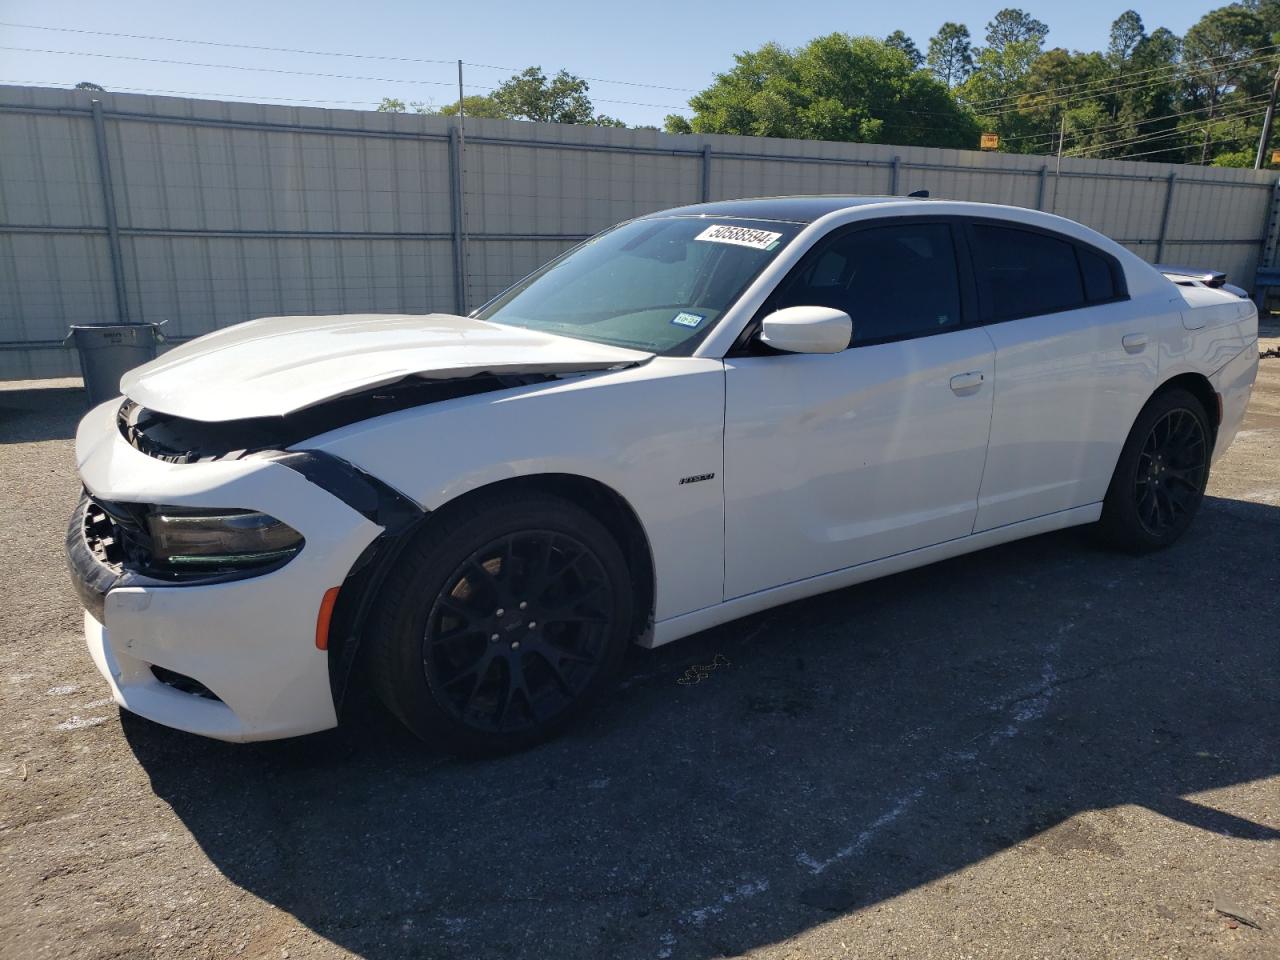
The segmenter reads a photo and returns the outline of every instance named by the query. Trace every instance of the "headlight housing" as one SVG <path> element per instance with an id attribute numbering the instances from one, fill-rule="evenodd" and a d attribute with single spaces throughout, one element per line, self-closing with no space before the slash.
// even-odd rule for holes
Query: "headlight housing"
<path id="1" fill-rule="evenodd" d="M 304 542 L 302 535 L 282 521 L 261 512 L 226 510 L 197 513 L 156 507 L 147 518 L 153 563 L 175 569 L 210 570 L 221 568 L 237 569 L 271 565 L 285 561 L 300 550 Z"/>

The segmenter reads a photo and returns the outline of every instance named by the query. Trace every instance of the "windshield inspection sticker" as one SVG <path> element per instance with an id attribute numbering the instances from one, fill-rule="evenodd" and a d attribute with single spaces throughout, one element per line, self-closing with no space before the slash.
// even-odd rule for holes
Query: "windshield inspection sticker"
<path id="1" fill-rule="evenodd" d="M 690 328 L 695 328 L 699 326 L 704 319 L 705 316 L 687 312 L 681 312 L 671 319 L 670 323 Z"/>
<path id="2" fill-rule="evenodd" d="M 783 234 L 756 229 L 729 225 L 713 225 L 695 237 L 695 240 L 744 246 L 762 250 L 772 249 Z"/>

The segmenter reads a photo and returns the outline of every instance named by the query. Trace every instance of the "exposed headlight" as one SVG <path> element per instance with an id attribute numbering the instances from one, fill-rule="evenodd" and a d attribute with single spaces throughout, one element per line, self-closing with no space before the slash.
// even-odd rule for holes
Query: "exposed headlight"
<path id="1" fill-rule="evenodd" d="M 170 511 L 160 507 L 148 516 L 153 562 L 184 568 L 245 567 L 264 565 L 285 559 L 297 552 L 304 543 L 301 534 L 280 520 L 262 513 L 246 511 L 223 511 L 201 514 Z"/>

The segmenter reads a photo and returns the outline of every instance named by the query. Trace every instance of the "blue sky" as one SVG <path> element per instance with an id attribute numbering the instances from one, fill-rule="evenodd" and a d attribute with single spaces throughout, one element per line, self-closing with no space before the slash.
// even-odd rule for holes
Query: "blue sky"
<path id="1" fill-rule="evenodd" d="M 72 83 L 89 79 L 110 89 L 143 88 L 266 101 L 315 100 L 324 105 L 370 108 L 385 95 L 440 104 L 456 96 L 456 58 L 483 65 L 464 68 L 468 93 L 482 93 L 521 67 L 537 63 L 549 72 L 562 67 L 589 79 L 597 108 L 631 123 L 657 123 L 732 63 L 733 53 L 773 40 L 792 46 L 832 30 L 879 36 L 903 28 L 923 50 L 940 23 L 950 18 L 967 24 L 978 41 L 1000 0 L 861 4 L 848 2 L 708 2 L 655 0 L 617 6 L 599 2 L 370 2 L 272 0 L 203 2 L 131 0 L 109 3 L 74 0 L 0 0 L 0 22 L 19 24 L 413 59 L 370 59 L 261 51 L 0 25 L 0 47 L 30 49 L 0 49 L 0 82 Z M 1089 50 L 1105 45 L 1110 22 L 1125 8 L 1123 1 L 1078 0 L 1070 5 L 1037 1 L 1021 5 L 1051 27 L 1048 44 Z M 1180 34 L 1216 3 L 1167 0 L 1134 4 L 1149 29 L 1164 25 Z M 164 63 L 91 56 L 87 53 L 188 62 Z M 345 76 L 301 76 L 294 72 Z"/>

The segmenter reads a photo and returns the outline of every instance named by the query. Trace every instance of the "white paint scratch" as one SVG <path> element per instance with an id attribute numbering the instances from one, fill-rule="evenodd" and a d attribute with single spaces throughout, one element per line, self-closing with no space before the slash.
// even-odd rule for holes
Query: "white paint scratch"
<path id="1" fill-rule="evenodd" d="M 905 815 L 926 794 L 928 784 L 938 781 L 945 775 L 977 761 L 982 750 L 967 747 L 946 752 L 935 767 L 924 774 L 925 782 L 898 796 L 884 812 L 864 828 L 845 846 L 827 858 L 819 859 L 804 851 L 797 853 L 797 862 L 817 876 L 835 864 L 861 855 L 879 834 Z M 991 747 L 1017 735 L 1024 727 L 1046 715 L 1059 683 L 1055 662 L 1061 649 L 1061 638 L 1076 626 L 1070 621 L 1058 627 L 1058 639 L 1042 647 L 1043 662 L 1038 680 L 1012 693 L 1007 699 L 983 703 L 993 714 L 1010 713 L 1006 725 L 986 736 L 985 746 Z M 727 906 L 769 890 L 769 879 L 761 878 L 737 885 L 722 895 L 716 902 L 689 910 L 678 918 L 679 925 L 698 927 L 724 913 Z M 678 941 L 674 931 L 668 931 L 659 938 L 658 960 L 669 960 Z M 911 742 L 920 738 L 918 729 L 907 734 L 903 741 Z"/>
<path id="2" fill-rule="evenodd" d="M 46 695 L 51 696 L 65 696 L 76 692 L 80 688 L 75 684 L 66 684 L 52 687 L 46 691 Z"/>
<path id="3" fill-rule="evenodd" d="M 764 877 L 738 884 L 721 895 L 717 902 L 688 910 L 677 919 L 682 926 L 702 927 L 710 918 L 723 914 L 727 906 L 754 897 L 769 890 L 769 881 Z M 677 941 L 674 931 L 668 931 L 659 938 L 661 946 L 657 955 L 660 960 L 670 957 Z"/>
<path id="4" fill-rule="evenodd" d="M 820 874 L 835 863 L 853 856 L 861 854 L 878 833 L 898 819 L 916 802 L 924 795 L 926 789 L 922 786 L 900 797 L 890 809 L 885 812 L 857 835 L 851 843 L 824 860 L 819 861 L 803 851 L 797 857 L 798 862 L 816 875 Z"/>
<path id="5" fill-rule="evenodd" d="M 770 881 L 763 878 L 741 884 L 722 895 L 718 902 L 688 911 L 683 917 L 681 922 L 698 926 L 703 925 L 709 917 L 721 914 L 727 905 L 755 896 L 768 890 Z"/>
<path id="6" fill-rule="evenodd" d="M 992 712 L 1014 710 L 1008 723 L 988 736 L 985 744 L 990 747 L 1015 736 L 1028 724 L 1043 717 L 1047 712 L 1058 681 L 1055 663 L 1061 644 L 1060 639 L 1045 645 L 1042 651 L 1044 658 L 1038 682 L 1015 693 L 1011 700 L 984 703 Z M 862 854 L 877 835 L 900 818 L 925 795 L 926 785 L 922 784 L 896 798 L 888 809 L 864 829 L 847 845 L 825 859 L 818 859 L 806 851 L 797 853 L 797 862 L 817 876 L 834 864 Z M 936 767 L 925 774 L 926 781 L 937 782 L 945 773 L 975 762 L 980 752 L 971 748 L 945 752 Z M 1069 621 L 1058 628 L 1059 639 L 1074 628 L 1075 624 Z"/>

